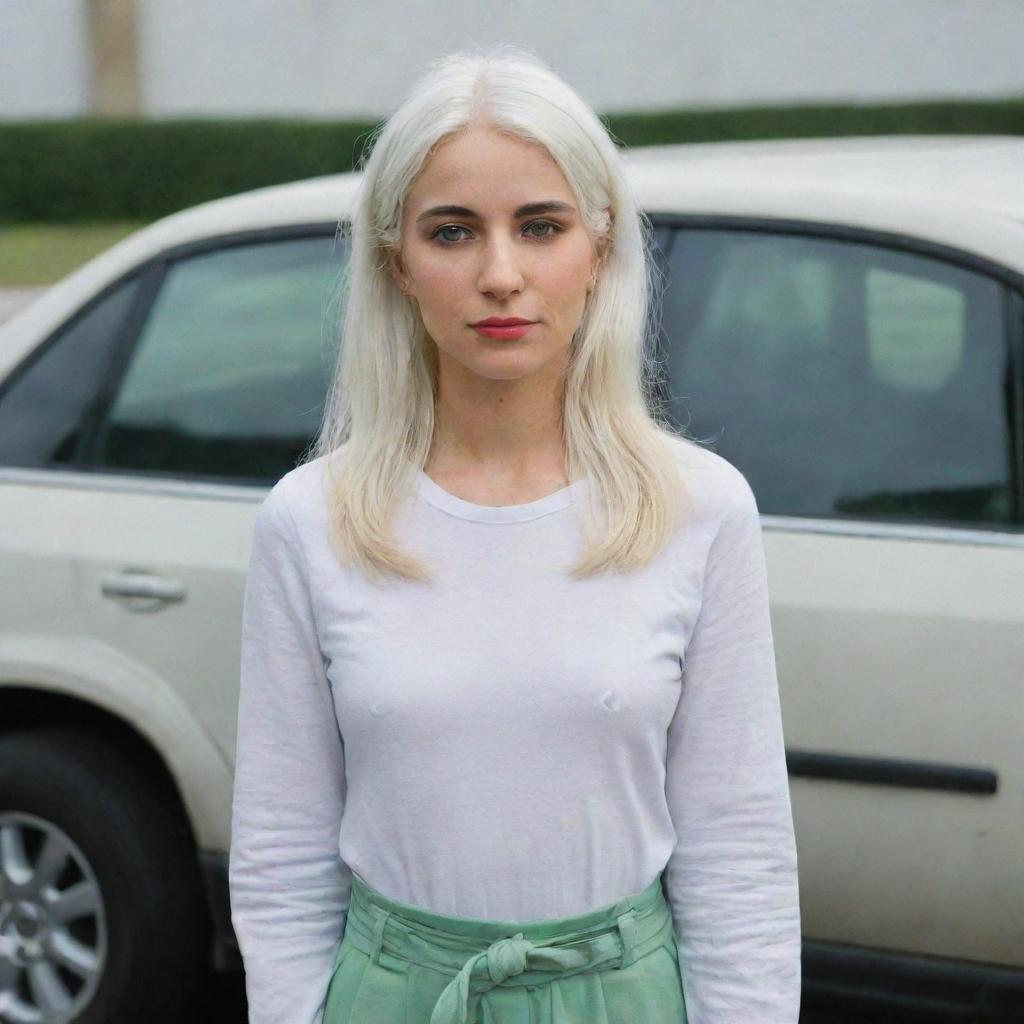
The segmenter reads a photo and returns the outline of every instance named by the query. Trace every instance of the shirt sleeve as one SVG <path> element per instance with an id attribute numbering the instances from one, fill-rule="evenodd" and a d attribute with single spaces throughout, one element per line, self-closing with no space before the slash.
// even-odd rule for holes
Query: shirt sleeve
<path id="1" fill-rule="evenodd" d="M 666 889 L 672 909 L 688 1024 L 798 1024 L 801 981 L 801 936 L 796 853 L 769 606 L 765 555 L 757 501 L 745 477 L 737 478 L 737 493 L 722 518 L 705 567 L 701 608 L 682 662 L 682 693 L 668 732 L 665 792 L 678 839 L 665 869 Z"/>
<path id="2" fill-rule="evenodd" d="M 322 1024 L 325 997 L 334 957 L 345 928 L 352 874 L 339 856 L 338 843 L 345 788 L 344 754 L 323 657 L 317 639 L 302 547 L 279 484 L 270 492 L 257 514 L 243 604 L 240 678 L 229 870 L 231 914 L 245 969 L 249 1024 Z"/>

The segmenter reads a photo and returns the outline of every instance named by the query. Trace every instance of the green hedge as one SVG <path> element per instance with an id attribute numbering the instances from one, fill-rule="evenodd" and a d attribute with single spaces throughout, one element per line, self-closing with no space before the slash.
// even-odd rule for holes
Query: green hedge
<path id="1" fill-rule="evenodd" d="M 812 105 L 770 108 L 736 108 L 718 111 L 681 110 L 658 113 L 616 115 L 607 119 L 613 132 L 625 145 L 638 146 L 678 142 L 894 134 L 1024 135 L 1024 97 L 999 101 L 966 102 L 962 101 L 892 104 L 852 105 Z"/>
<path id="2" fill-rule="evenodd" d="M 151 220 L 199 202 L 265 185 L 349 170 L 355 165 L 370 136 L 374 124 L 297 121 L 77 121 L 0 123 L 0 220 L 10 222 L 45 221 Z M 993 102 L 936 102 L 907 104 L 806 106 L 608 115 L 605 120 L 616 139 L 629 147 L 674 142 L 821 136 L 939 133 L 1024 135 L 1024 98 Z"/>
<path id="3" fill-rule="evenodd" d="M 262 186 L 350 169 L 372 126 L 363 124 L 286 121 L 76 121 L 11 123 L 0 125 L 0 221 L 46 221 L 151 220 L 203 201 Z"/>

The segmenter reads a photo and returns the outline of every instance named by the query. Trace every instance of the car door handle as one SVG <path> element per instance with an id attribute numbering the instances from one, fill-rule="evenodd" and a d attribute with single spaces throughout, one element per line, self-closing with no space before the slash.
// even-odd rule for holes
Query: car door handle
<path id="1" fill-rule="evenodd" d="M 184 584 L 175 579 L 143 572 L 127 570 L 129 571 L 109 573 L 101 579 L 101 591 L 104 596 L 154 598 L 165 602 L 183 600 L 186 591 Z"/>

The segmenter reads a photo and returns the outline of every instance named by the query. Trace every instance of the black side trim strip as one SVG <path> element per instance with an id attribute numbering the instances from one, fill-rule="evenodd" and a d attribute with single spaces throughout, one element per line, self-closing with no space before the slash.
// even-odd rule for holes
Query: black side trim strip
<path id="1" fill-rule="evenodd" d="M 913 788 L 982 794 L 995 794 L 998 788 L 998 773 L 993 770 L 938 763 L 876 757 L 869 757 L 787 750 L 786 757 L 789 775 L 797 777 L 857 782 Z"/>
<path id="2" fill-rule="evenodd" d="M 1024 968 L 853 946 L 805 939 L 802 946 L 802 1008 L 811 1013 L 823 1010 L 830 1021 L 835 1012 L 860 1010 L 859 1020 L 878 1020 L 877 1011 L 924 1011 L 929 1021 L 965 1024 L 1019 1024 L 1024 1003 Z"/>

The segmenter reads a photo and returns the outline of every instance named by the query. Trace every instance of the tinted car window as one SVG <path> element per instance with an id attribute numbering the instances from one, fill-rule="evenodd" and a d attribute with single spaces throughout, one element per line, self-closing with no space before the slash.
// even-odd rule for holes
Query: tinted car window
<path id="1" fill-rule="evenodd" d="M 16 371 L 0 394 L 0 465 L 31 467 L 67 464 L 74 459 L 86 418 L 108 372 L 138 285 L 138 279 L 122 283 L 84 310 L 39 347 L 22 368 Z"/>
<path id="2" fill-rule="evenodd" d="M 170 266 L 139 337 L 100 434 L 93 460 L 99 467 L 181 475 L 273 481 L 292 469 L 320 426 L 327 389 L 336 357 L 338 310 L 333 303 L 343 262 L 341 246 L 331 235 L 231 246 L 181 259 Z"/>
<path id="3" fill-rule="evenodd" d="M 857 242 L 733 230 L 680 229 L 673 244 L 664 309 L 671 419 L 690 435 L 704 440 L 746 474 L 765 513 L 1000 526 L 1011 523 L 1011 401 L 1002 285 L 982 274 L 934 259 Z"/>

